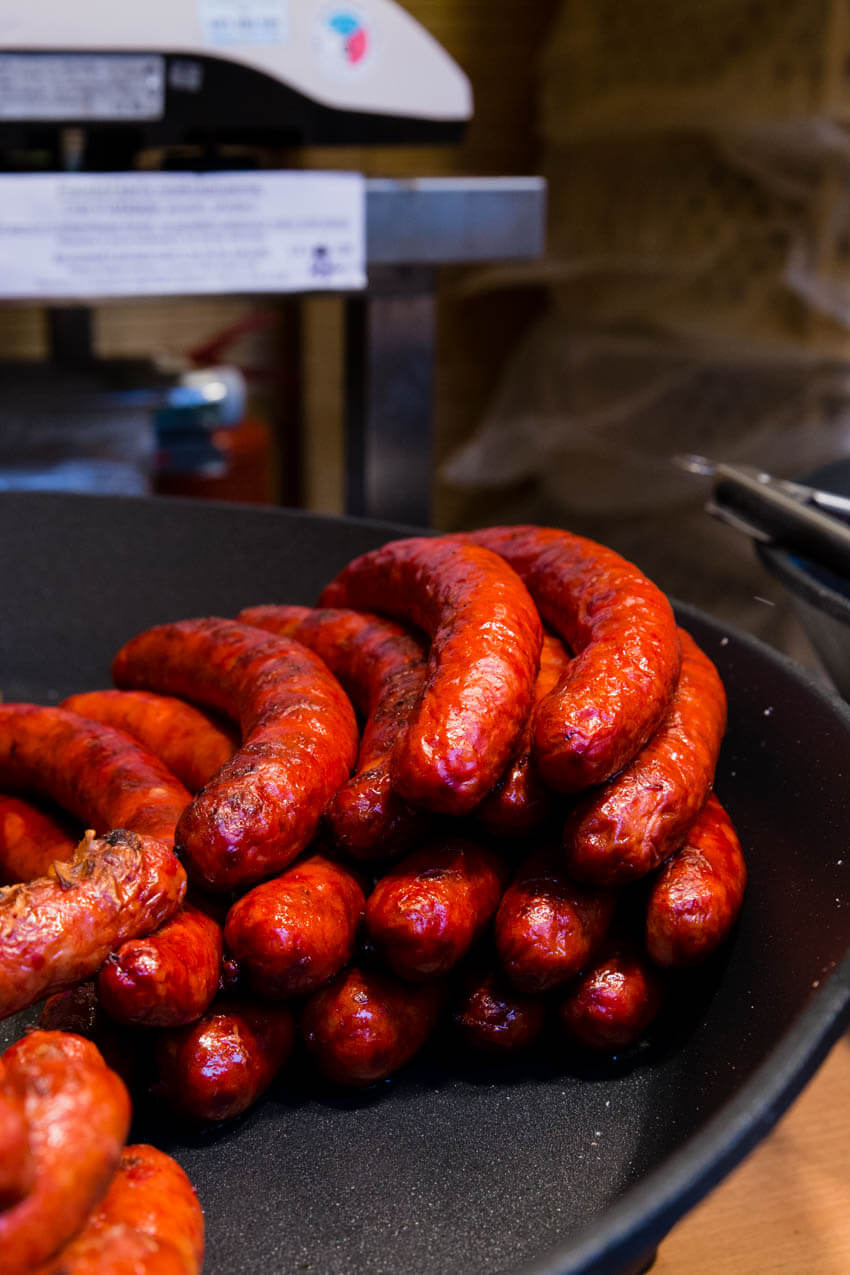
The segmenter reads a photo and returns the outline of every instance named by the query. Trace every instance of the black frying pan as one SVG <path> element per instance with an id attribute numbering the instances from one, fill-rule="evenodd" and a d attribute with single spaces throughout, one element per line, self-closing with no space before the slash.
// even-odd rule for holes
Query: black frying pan
<path id="1" fill-rule="evenodd" d="M 549 1051 L 505 1068 L 477 1068 L 448 1057 L 440 1041 L 397 1079 L 372 1093 L 353 1097 L 322 1088 L 306 1070 L 287 1074 L 264 1102 L 230 1127 L 200 1135 L 146 1112 L 133 1131 L 134 1139 L 150 1138 L 174 1154 L 189 1172 L 207 1212 L 209 1275 L 308 1271 L 318 1275 L 583 1275 L 634 1272 L 668 1228 L 766 1134 L 817 1066 L 850 1016 L 850 708 L 760 643 L 683 607 L 679 617 L 717 663 L 727 685 L 731 716 L 716 787 L 738 825 L 750 864 L 751 884 L 740 926 L 726 954 L 702 973 L 649 1047 L 617 1063 L 595 1065 Z M 185 616 L 233 613 L 245 605 L 267 601 L 312 602 L 322 584 L 352 556 L 394 535 L 393 528 L 289 513 L 166 501 L 11 494 L 0 497 L 0 586 L 5 607 L 0 633 L 0 689 L 6 699 L 56 700 L 72 691 L 107 685 L 110 654 L 133 633 L 151 624 Z M 0 1044 L 6 1044 L 22 1025 L 0 1024 Z"/>

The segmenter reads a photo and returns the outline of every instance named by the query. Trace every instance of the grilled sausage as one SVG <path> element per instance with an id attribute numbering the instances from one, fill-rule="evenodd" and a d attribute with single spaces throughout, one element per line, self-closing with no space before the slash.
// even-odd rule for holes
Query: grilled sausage
<path id="1" fill-rule="evenodd" d="M 100 833 L 120 828 L 173 845 L 176 824 L 191 795 L 157 758 L 124 733 L 85 719 L 65 709 L 27 704 L 0 704 L 0 782 L 41 793 Z"/>
<path id="2" fill-rule="evenodd" d="M 590 1049 L 613 1054 L 637 1042 L 662 1008 L 665 989 L 661 975 L 638 949 L 624 939 L 611 942 L 574 983 L 558 1009 L 558 1019 L 567 1036 Z"/>
<path id="3" fill-rule="evenodd" d="M 46 1031 L 67 1032 L 83 1036 L 95 1045 L 109 1068 L 119 1075 L 132 1094 L 147 1080 L 152 1033 L 120 1026 L 110 1019 L 100 1004 L 93 979 L 51 996 L 43 1003 L 36 1025 Z"/>
<path id="4" fill-rule="evenodd" d="M 322 986 L 350 961 L 365 902 L 363 891 L 354 876 L 342 866 L 317 855 L 296 864 L 279 877 L 255 887 L 235 903 L 228 914 L 225 930 L 226 943 L 253 992 L 261 998 L 275 1000 L 309 993 Z"/>
<path id="5" fill-rule="evenodd" d="M 604 781 L 622 768 L 652 735 L 667 710 L 677 679 L 680 658 L 675 619 L 667 598 L 640 570 L 612 550 L 566 531 L 533 526 L 497 527 L 458 536 L 460 540 L 482 545 L 501 555 L 524 580 L 546 624 L 563 639 L 576 658 L 570 664 L 560 685 L 539 704 L 534 721 L 534 755 L 545 783 L 560 792 L 575 792 Z"/>
<path id="6" fill-rule="evenodd" d="M 726 696 L 717 670 L 688 634 L 681 630 L 682 666 L 679 682 L 667 716 L 655 735 L 629 766 L 597 793 L 582 800 L 568 817 L 564 832 L 564 845 L 569 868 L 578 879 L 602 885 L 622 885 L 652 871 L 681 845 L 688 828 L 705 802 L 711 788 L 726 723 Z"/>
<path id="7" fill-rule="evenodd" d="M 74 1239 L 53 1259 L 37 1271 L 36 1275 L 143 1275 L 200 1275 L 204 1251 L 204 1217 L 195 1192 L 183 1169 L 170 1157 L 152 1146 L 138 1144 L 125 1147 L 109 1190 Z"/>
<path id="8" fill-rule="evenodd" d="M 437 812 L 456 815 L 470 812 L 497 782 L 510 759 L 532 703 L 542 635 L 539 616 L 522 582 L 502 560 L 487 550 L 442 539 L 414 538 L 394 542 L 354 560 L 322 591 L 321 604 L 374 611 L 410 622 L 432 636 L 426 679 L 421 696 L 393 750 L 392 771 L 394 787 L 406 801 Z"/>
<path id="9" fill-rule="evenodd" d="M 563 985 L 578 973 L 602 943 L 612 920 L 616 900 L 613 892 L 580 885 L 570 878 L 559 855 L 553 850 L 540 850 L 531 855 L 518 869 L 499 906 L 494 926 L 495 942 L 501 966 L 515 988 L 528 994 L 537 994 Z"/>
<path id="10" fill-rule="evenodd" d="M 664 864 L 652 886 L 647 906 L 646 939 L 648 953 L 657 964 L 666 967 L 687 966 L 704 960 L 726 940 L 740 911 L 745 891 L 747 874 L 739 839 L 729 817 L 713 793 L 688 830 L 684 845 Z"/>
<path id="11" fill-rule="evenodd" d="M 124 1083 L 106 1065 L 94 1045 L 78 1036 L 35 1030 L 10 1047 L 4 1055 L 7 1083 L 23 1100 L 33 1166 L 32 1187 L 20 1202 L 0 1213 L 0 1251 L 4 1275 L 24 1275 L 58 1251 L 82 1225 L 92 1208 L 103 1195 L 116 1169 L 129 1127 L 130 1103 Z"/>
<path id="12" fill-rule="evenodd" d="M 306 1002 L 301 1019 L 301 1029 L 306 1044 L 322 1073 L 334 1083 L 345 1086 L 364 1087 L 385 1079 L 409 1062 L 425 1043 L 435 1024 L 446 994 L 441 983 L 431 983 L 415 986 L 400 981 L 385 972 L 348 967 L 327 987 L 313 994 Z"/>
<path id="13" fill-rule="evenodd" d="M 191 793 L 199 791 L 233 754 L 240 743 L 234 728 L 178 698 L 140 691 L 101 690 L 71 695 L 61 705 L 83 717 L 111 726 L 129 734 L 163 762 Z"/>
<path id="14" fill-rule="evenodd" d="M 0 884 L 11 884 L 24 881 L 43 875 L 54 860 L 63 861 L 72 857 L 78 838 L 73 836 L 65 820 L 48 813 L 32 803 L 10 795 L 0 794 Z"/>
<path id="15" fill-rule="evenodd" d="M 160 841 L 118 829 L 99 839 L 85 837 L 71 862 L 54 865 L 44 877 L 0 890 L 0 1017 L 4 1017 L 93 975 L 120 942 L 152 932 L 181 905 L 186 887 L 186 874 L 172 850 Z"/>
<path id="16" fill-rule="evenodd" d="M 176 1111 L 194 1121 L 219 1122 L 233 1118 L 247 1110 L 269 1087 L 290 1055 L 294 1040 L 294 1021 L 287 1007 L 241 1003 L 223 999 L 216 1002 L 199 1021 L 184 1027 L 164 1030 L 157 1041 L 156 1054 L 160 1090 Z"/>
<path id="17" fill-rule="evenodd" d="M 368 859 L 401 854 L 420 836 L 424 823 L 423 813 L 412 810 L 392 789 L 390 770 L 392 748 L 399 733 L 404 730 L 424 684 L 426 665 L 423 645 L 399 625 L 376 616 L 345 609 L 315 609 L 293 606 L 258 606 L 241 611 L 238 620 L 299 641 L 318 654 L 336 676 L 364 720 L 355 775 L 339 788 L 324 814 L 337 845 L 355 858 Z"/>
<path id="18" fill-rule="evenodd" d="M 494 852 L 454 836 L 442 842 L 433 842 L 410 854 L 379 880 L 366 905 L 366 928 L 375 946 L 389 968 L 403 978 L 417 981 L 445 974 L 464 956 L 496 912 L 507 877 L 507 867 Z"/>
<path id="19" fill-rule="evenodd" d="M 544 784 L 532 755 L 533 722 L 536 707 L 560 682 L 570 662 L 570 657 L 561 641 L 545 632 L 534 693 L 534 707 L 524 726 L 514 758 L 493 790 L 485 798 L 475 812 L 478 820 L 494 836 L 524 837 L 540 826 L 554 809 L 553 791 Z"/>
<path id="20" fill-rule="evenodd" d="M 524 995 L 511 986 L 499 969 L 490 969 L 468 974 L 455 1001 L 453 1012 L 454 1022 L 464 1042 L 470 1049 L 493 1055 L 506 1056 L 515 1054 L 528 1047 L 540 1034 L 543 1029 L 546 1009 L 544 1000 L 540 997 Z"/>
<path id="21" fill-rule="evenodd" d="M 146 1027 L 173 1027 L 196 1021 L 209 1006 L 217 992 L 221 973 L 223 943 L 221 926 L 203 911 L 189 903 L 185 904 L 154 933 L 125 942 L 109 956 L 97 975 L 96 985 L 99 1001 L 111 1018 L 123 1024 Z"/>
<path id="22" fill-rule="evenodd" d="M 34 1171 L 22 1093 L 16 1092 L 6 1083 L 4 1063 L 0 1057 L 0 1213 L 22 1199 L 31 1188 Z"/>
<path id="23" fill-rule="evenodd" d="M 188 806 L 179 823 L 175 842 L 195 881 L 216 892 L 247 886 L 283 870 L 312 839 L 323 808 L 347 777 L 356 755 L 358 738 L 356 720 L 348 698 L 321 660 L 300 644 L 227 620 L 206 618 L 158 626 L 132 639 L 115 657 L 112 677 L 121 687 L 144 687 L 204 704 L 239 721 L 244 744 Z"/>

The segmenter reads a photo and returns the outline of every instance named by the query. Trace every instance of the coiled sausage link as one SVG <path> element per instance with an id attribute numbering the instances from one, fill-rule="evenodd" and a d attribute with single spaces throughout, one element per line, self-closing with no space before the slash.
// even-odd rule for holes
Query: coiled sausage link
<path id="1" fill-rule="evenodd" d="M 392 762 L 393 785 L 405 801 L 439 813 L 464 814 L 473 809 L 497 782 L 508 763 L 532 703 L 542 637 L 541 619 L 522 581 L 499 557 L 480 547 L 439 539 L 419 537 L 392 542 L 353 561 L 322 592 L 320 605 L 373 611 L 407 621 L 431 636 L 426 682 L 408 725 L 395 744 Z"/>
<path id="2" fill-rule="evenodd" d="M 72 856 L 79 838 L 72 835 L 66 822 L 40 808 L 31 802 L 11 795 L 0 794 L 0 884 L 13 884 L 43 875 L 54 860 L 64 861 Z"/>
<path id="3" fill-rule="evenodd" d="M 113 677 L 119 686 L 151 689 L 201 703 L 239 721 L 244 744 L 191 802 L 179 822 L 175 841 L 197 883 L 219 892 L 250 885 L 283 870 L 311 840 L 326 803 L 348 776 L 356 755 L 359 732 L 349 699 L 322 661 L 301 644 L 229 620 L 202 618 L 158 626 L 131 639 L 114 658 Z"/>

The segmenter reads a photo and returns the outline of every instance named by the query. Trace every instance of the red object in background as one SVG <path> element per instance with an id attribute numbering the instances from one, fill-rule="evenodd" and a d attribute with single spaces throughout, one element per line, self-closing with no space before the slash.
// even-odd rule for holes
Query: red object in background
<path id="1" fill-rule="evenodd" d="M 277 469 L 272 430 L 266 422 L 258 418 L 248 416 L 236 427 L 217 430 L 211 436 L 215 446 L 226 459 L 226 471 L 220 475 L 188 474 L 156 476 L 155 487 L 158 494 L 269 504 L 277 502 Z"/>

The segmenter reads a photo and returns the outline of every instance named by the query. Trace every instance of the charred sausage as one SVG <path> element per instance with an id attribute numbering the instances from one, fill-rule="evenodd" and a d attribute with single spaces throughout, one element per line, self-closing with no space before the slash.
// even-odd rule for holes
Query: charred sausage
<path id="1" fill-rule="evenodd" d="M 500 778 L 513 753 L 520 732 L 531 708 L 542 637 L 539 615 L 521 580 L 498 556 L 476 546 L 423 537 L 392 542 L 351 562 L 322 592 L 321 605 L 376 611 L 411 623 L 431 636 L 426 679 L 418 702 L 394 747 L 392 763 L 393 784 L 404 800 L 439 813 L 462 815 L 473 809 Z"/>
<path id="2" fill-rule="evenodd" d="M 0 794 L 0 884 L 11 884 L 24 881 L 43 875 L 55 860 L 62 861 L 71 858 L 79 838 L 73 836 L 67 821 L 48 813 L 32 803 L 10 795 Z"/>
<path id="3" fill-rule="evenodd" d="M 528 1047 L 540 1034 L 544 1026 L 546 1005 L 542 997 L 524 995 L 512 987 L 500 970 L 492 968 L 469 974 L 464 981 L 453 1007 L 453 1019 L 463 1041 L 470 1049 L 493 1055 L 506 1056 L 515 1054 Z"/>
<path id="4" fill-rule="evenodd" d="M 357 751 L 357 725 L 349 699 L 322 661 L 302 645 L 229 620 L 206 618 L 158 626 L 132 639 L 115 657 L 112 677 L 122 687 L 144 687 L 204 704 L 239 721 L 244 744 L 188 806 L 179 823 L 175 842 L 196 882 L 216 892 L 245 887 L 282 871 L 311 840 L 325 805 L 350 772 Z"/>
<path id="5" fill-rule="evenodd" d="M 558 1009 L 559 1021 L 567 1036 L 589 1049 L 610 1053 L 615 1053 L 637 1042 L 661 1010 L 664 1000 L 665 986 L 660 974 L 640 951 L 627 940 L 617 940 L 610 943 L 572 985 Z"/>
<path id="6" fill-rule="evenodd" d="M 667 716 L 655 735 L 629 766 L 596 793 L 582 800 L 569 816 L 564 829 L 564 846 L 570 871 L 581 880 L 603 885 L 623 885 L 652 871 L 681 845 L 687 830 L 705 802 L 712 785 L 726 723 L 726 698 L 722 682 L 714 665 L 684 630 L 680 631 L 683 656 L 680 679 Z"/>

